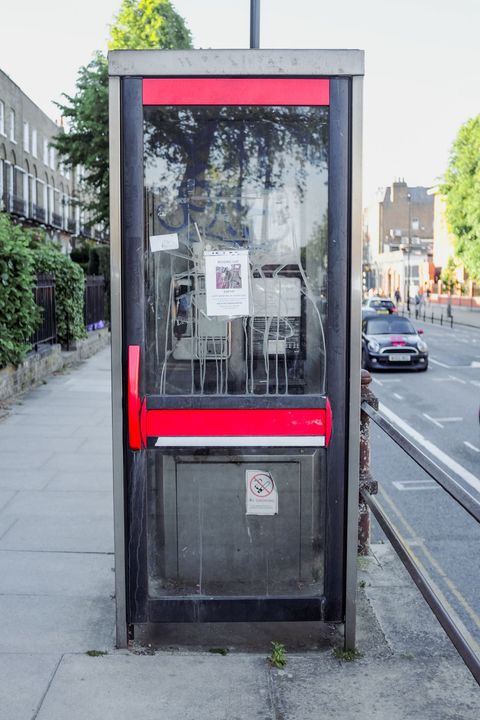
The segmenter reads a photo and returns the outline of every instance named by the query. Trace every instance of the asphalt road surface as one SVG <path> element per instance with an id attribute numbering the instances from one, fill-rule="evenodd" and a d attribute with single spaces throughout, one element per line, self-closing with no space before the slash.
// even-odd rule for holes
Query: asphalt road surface
<path id="1" fill-rule="evenodd" d="M 392 423 L 480 502 L 480 329 L 456 326 L 452 329 L 414 321 L 416 327 L 423 328 L 430 355 L 429 368 L 426 372 L 373 372 L 371 388 L 380 400 L 380 409 Z M 480 653 L 480 526 L 382 432 L 372 422 L 372 471 L 380 486 L 378 499 L 426 573 L 430 582 L 474 648 Z M 374 522 L 373 539 L 378 541 L 384 536 Z"/>

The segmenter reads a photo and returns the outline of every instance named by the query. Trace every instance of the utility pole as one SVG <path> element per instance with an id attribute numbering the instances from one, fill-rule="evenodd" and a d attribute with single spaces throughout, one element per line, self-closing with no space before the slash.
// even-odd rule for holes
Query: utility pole
<path id="1" fill-rule="evenodd" d="M 408 234 L 407 257 L 407 289 L 406 293 L 407 297 L 407 311 L 410 312 L 410 263 L 411 241 L 411 193 L 407 193 L 408 209 Z"/>
<path id="2" fill-rule="evenodd" d="M 260 0 L 250 0 L 250 49 L 259 48 L 260 38 Z"/>

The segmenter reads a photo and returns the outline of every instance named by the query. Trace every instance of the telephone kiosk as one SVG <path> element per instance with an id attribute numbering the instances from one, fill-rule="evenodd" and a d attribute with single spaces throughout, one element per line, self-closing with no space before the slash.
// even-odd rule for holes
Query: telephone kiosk
<path id="1" fill-rule="evenodd" d="M 359 258 L 354 236 L 359 227 L 360 126 L 363 55 L 358 51 L 113 51 L 110 56 L 111 229 L 112 257 L 112 338 L 117 641 L 122 646 L 138 627 L 157 623 L 298 620 L 347 622 L 354 605 L 354 573 L 359 364 Z"/>

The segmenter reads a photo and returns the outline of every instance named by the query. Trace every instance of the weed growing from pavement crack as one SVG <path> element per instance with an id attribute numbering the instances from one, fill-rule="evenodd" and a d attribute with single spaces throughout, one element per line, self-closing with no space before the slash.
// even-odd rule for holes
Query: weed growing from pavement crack
<path id="1" fill-rule="evenodd" d="M 86 654 L 91 657 L 98 657 L 107 655 L 108 653 L 107 651 L 93 650 L 88 650 L 90 651 L 86 651 Z"/>
<path id="2" fill-rule="evenodd" d="M 213 654 L 218 654 L 224 656 L 226 656 L 228 654 L 229 650 L 227 648 L 223 648 L 217 647 L 219 648 L 213 647 L 215 648 L 209 648 L 209 652 Z"/>
<path id="3" fill-rule="evenodd" d="M 285 667 L 287 661 L 285 655 L 285 647 L 283 644 L 273 641 L 271 642 L 272 650 L 271 655 L 267 659 L 267 660 L 271 666 L 277 668 L 281 668 Z"/>
<path id="4" fill-rule="evenodd" d="M 343 662 L 351 662 L 362 657 L 363 657 L 363 653 L 356 648 L 352 650 L 344 650 L 340 648 L 334 648 L 333 653 L 336 659 Z"/>

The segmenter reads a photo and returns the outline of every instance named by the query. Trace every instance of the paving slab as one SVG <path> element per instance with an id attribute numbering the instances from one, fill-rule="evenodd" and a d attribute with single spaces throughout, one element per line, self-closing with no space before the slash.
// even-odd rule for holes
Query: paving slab
<path id="1" fill-rule="evenodd" d="M 92 520 L 88 515 L 77 517 L 55 517 L 53 521 L 51 516 L 18 518 L 10 516 L 3 518 L 0 514 L 0 549 L 7 550 L 41 550 L 45 551 L 113 553 L 113 525 L 111 517 L 106 515 L 99 516 Z"/>
<path id="2" fill-rule="evenodd" d="M 96 432 L 94 437 L 81 438 L 81 443 L 78 449 L 80 453 L 85 452 L 96 455 L 102 454 L 108 457 L 111 464 L 112 445 L 111 438 L 107 433 L 96 434 Z"/>
<path id="3" fill-rule="evenodd" d="M 66 437 L 52 436 L 48 438 L 43 435 L 40 428 L 33 434 L 29 428 L 17 427 L 17 431 L 14 435 L 6 436 L 2 433 L 0 435 L 0 452 L 3 458 L 3 453 L 14 452 L 19 456 L 26 451 L 30 454 L 33 453 L 49 451 L 53 453 L 56 448 L 61 448 L 63 452 L 73 452 L 80 449 L 85 440 L 72 434 Z"/>
<path id="4" fill-rule="evenodd" d="M 62 433 L 61 427 L 65 433 L 69 429 L 76 429 L 82 422 L 87 423 L 87 416 L 80 418 L 64 411 L 62 414 L 57 413 L 49 415 L 45 413 L 41 418 L 37 414 L 19 413 L 13 409 L 10 413 L 0 424 L 0 428 L 6 425 L 11 426 L 33 427 L 38 429 L 44 427 L 51 427 Z"/>
<path id="5" fill-rule="evenodd" d="M 61 659 L 61 655 L 53 654 L 13 654 L 0 655 L 0 717 L 4 720 L 32 720 L 40 706 L 45 693 Z"/>
<path id="6" fill-rule="evenodd" d="M 83 470 L 99 470 L 101 471 L 110 470 L 112 466 L 112 461 L 109 455 L 90 455 L 86 449 L 83 453 L 71 453 L 57 452 L 49 457 L 48 462 L 46 461 L 44 467 L 47 470 L 51 470 L 72 471 L 80 468 Z"/>
<path id="7" fill-rule="evenodd" d="M 49 653 L 85 652 L 92 649 L 103 650 L 112 650 L 114 643 L 114 600 L 108 597 L 83 598 L 34 595 L 30 596 L 12 595 L 0 596 L 0 610 L 3 621 L 0 639 L 0 653 Z"/>
<path id="8" fill-rule="evenodd" d="M 77 492 L 88 492 L 105 491 L 111 494 L 113 482 L 111 472 L 107 471 L 91 470 L 81 471 L 65 472 L 60 471 L 54 475 L 54 477 L 48 481 L 45 487 L 48 491 Z"/>
<path id="9" fill-rule="evenodd" d="M 218 655 L 197 653 L 193 656 L 163 653 L 154 657 L 116 654 L 99 657 L 69 655 L 63 659 L 36 720 L 105 720 L 130 720 L 135 717 L 144 720 L 205 720 L 245 720 L 249 719 L 272 720 L 276 717 L 270 703 L 268 671 L 264 657 L 241 655 L 223 657 Z"/>
<path id="10" fill-rule="evenodd" d="M 97 517 L 102 516 L 112 517 L 113 510 L 111 492 L 105 491 L 89 492 L 37 491 L 29 491 L 18 491 L 3 510 L 1 514 L 15 516 L 21 518 L 26 516 L 34 518 L 43 516 L 58 517 L 79 517 L 83 515 L 89 517 L 93 525 Z"/>
<path id="11" fill-rule="evenodd" d="M 34 418 L 39 422 L 45 417 L 52 417 L 60 421 L 67 417 L 83 418 L 92 416 L 92 402 L 86 405 L 74 404 L 72 401 L 46 402 L 39 398 L 29 400 L 27 396 L 21 405 L 15 405 L 12 409 L 12 415 Z"/>
<path id="12" fill-rule="evenodd" d="M 10 490 L 0 489 L 0 511 L 7 505 L 9 504 L 14 497 L 16 493 L 16 491 L 14 490 Z"/>
<path id="13" fill-rule="evenodd" d="M 1 465 L 2 473 L 11 469 L 14 470 L 24 469 L 28 470 L 33 469 L 39 469 L 46 466 L 47 461 L 52 458 L 52 451 L 30 450 L 27 445 L 21 452 L 15 451 L 15 452 L 3 450 L 1 454 Z"/>
<path id="14" fill-rule="evenodd" d="M 112 554 L 95 554 L 67 553 L 32 551 L 16 551 L 0 550 L 1 595 L 60 595 L 66 597 L 97 597 L 110 598 L 114 592 L 114 558 Z"/>
<path id="15" fill-rule="evenodd" d="M 286 720 L 318 720 L 323 717 L 349 720 L 478 720 L 480 709 L 480 699 L 478 687 L 468 671 L 460 664 L 453 665 L 442 658 L 435 662 L 423 662 L 414 656 L 376 660 L 366 657 L 350 662 L 337 661 L 331 653 L 318 653 L 309 657 L 291 656 L 284 671 L 272 671 L 272 689 L 277 716 Z"/>

